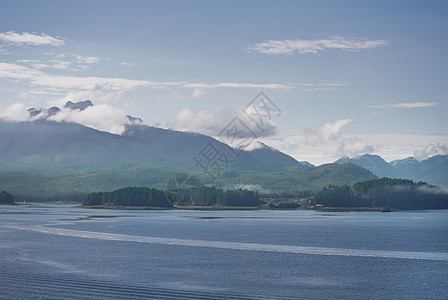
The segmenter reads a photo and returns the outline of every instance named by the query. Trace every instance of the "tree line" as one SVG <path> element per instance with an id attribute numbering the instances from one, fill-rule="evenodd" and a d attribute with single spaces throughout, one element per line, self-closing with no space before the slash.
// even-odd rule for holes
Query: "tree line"
<path id="1" fill-rule="evenodd" d="M 171 208 L 175 205 L 184 206 L 258 206 L 260 203 L 258 193 L 253 191 L 240 189 L 232 190 L 224 190 L 213 187 L 209 187 L 203 186 L 203 187 L 184 189 L 175 189 L 164 191 L 152 188 L 140 187 L 132 187 L 124 188 L 109 192 L 95 192 L 88 195 L 81 204 L 84 206 L 107 205 L 105 206 L 138 206 Z"/>
<path id="2" fill-rule="evenodd" d="M 10 194 L 5 191 L 2 191 L 0 194 L 0 204 L 14 204 L 14 199 L 13 195 Z"/>
<path id="3" fill-rule="evenodd" d="M 387 207 L 399 209 L 441 209 L 448 208 L 448 193 L 438 187 L 430 185 L 424 182 L 415 182 L 411 180 L 401 179 L 382 178 L 381 179 L 372 180 L 355 183 L 351 189 L 348 185 L 340 186 L 330 185 L 317 192 L 314 198 L 315 204 L 320 204 L 333 207 Z"/>
<path id="4" fill-rule="evenodd" d="M 133 206 L 156 207 L 170 208 L 174 205 L 168 200 L 164 191 L 158 190 L 153 188 L 139 187 L 130 187 L 108 192 L 95 192 L 88 195 L 84 200 L 82 204 L 84 206 L 94 206 L 98 205 L 115 206 Z"/>

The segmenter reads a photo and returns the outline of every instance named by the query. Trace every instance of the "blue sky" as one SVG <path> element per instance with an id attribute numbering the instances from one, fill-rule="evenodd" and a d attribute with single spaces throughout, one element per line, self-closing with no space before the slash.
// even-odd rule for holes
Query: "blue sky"
<path id="1" fill-rule="evenodd" d="M 448 2 L 443 1 L 129 1 L 10 1 L 0 3 L 0 117 L 7 120 L 25 120 L 24 109 L 30 107 L 47 107 L 71 101 L 91 100 L 100 107 L 87 115 L 61 116 L 56 120 L 74 121 L 99 129 L 120 133 L 126 114 L 141 117 L 147 124 L 182 130 L 196 131 L 215 136 L 262 90 L 282 111 L 282 115 L 272 120 L 269 131 L 257 133 L 260 141 L 287 153 L 299 160 L 307 160 L 316 164 L 331 162 L 344 155 L 353 156 L 369 153 L 379 154 L 389 161 L 416 155 L 420 160 L 435 154 L 447 154 L 448 148 L 448 74 L 448 18 Z"/>

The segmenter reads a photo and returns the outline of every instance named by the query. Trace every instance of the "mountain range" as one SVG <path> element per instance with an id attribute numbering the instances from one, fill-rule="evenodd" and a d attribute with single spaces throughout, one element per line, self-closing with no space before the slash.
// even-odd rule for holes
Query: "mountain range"
<path id="1" fill-rule="evenodd" d="M 384 177 L 395 178 L 400 178 L 411 179 L 415 181 L 422 181 L 443 187 L 448 188 L 448 155 L 437 155 L 421 161 L 411 157 L 404 159 L 391 161 L 390 163 L 386 162 L 384 159 L 377 155 L 366 154 L 353 158 L 344 157 L 334 162 L 337 164 L 352 163 L 367 169 L 380 178 Z"/>
<path id="2" fill-rule="evenodd" d="M 141 119 L 129 116 L 123 134 L 114 134 L 94 129 L 77 123 L 52 121 L 50 117 L 54 116 L 61 112 L 61 108 L 53 107 L 49 109 L 38 109 L 32 108 L 28 110 L 32 121 L 20 122 L 8 122 L 0 120 L 0 188 L 19 195 L 58 195 L 62 193 L 110 190 L 127 186 L 142 186 L 165 188 L 168 181 L 177 173 L 193 174 L 206 183 L 214 183 L 223 187 L 240 187 L 273 191 L 288 190 L 319 189 L 329 184 L 350 184 L 383 176 L 392 177 L 401 176 L 414 179 L 429 178 L 428 182 L 435 184 L 446 183 L 446 158 L 436 158 L 421 162 L 410 160 L 396 161 L 389 164 L 377 156 L 370 155 L 352 159 L 342 158 L 335 163 L 315 166 L 307 162 L 300 162 L 288 155 L 261 143 L 252 151 L 233 149 L 218 140 L 202 134 L 178 131 L 144 125 Z M 84 111 L 95 105 L 89 100 L 78 102 L 67 102 L 62 109 Z M 440 174 L 445 174 L 441 180 L 437 174 L 430 176 L 431 168 L 436 168 Z M 414 176 L 402 176 L 406 173 Z M 210 163 L 213 155 L 214 161 Z"/>

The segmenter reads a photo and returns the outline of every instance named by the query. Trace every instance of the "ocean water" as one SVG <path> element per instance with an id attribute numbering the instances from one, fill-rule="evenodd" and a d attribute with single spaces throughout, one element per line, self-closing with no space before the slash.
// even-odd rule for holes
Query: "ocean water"
<path id="1" fill-rule="evenodd" d="M 326 213 L 310 211 L 173 211 L 94 210 L 77 208 L 72 205 L 36 204 L 24 206 L 0 206 L 0 299 L 72 299 L 77 298 L 106 299 L 134 299 L 138 298 L 175 299 L 448 299 L 448 211 L 410 211 L 385 213 L 375 212 L 348 212 Z"/>

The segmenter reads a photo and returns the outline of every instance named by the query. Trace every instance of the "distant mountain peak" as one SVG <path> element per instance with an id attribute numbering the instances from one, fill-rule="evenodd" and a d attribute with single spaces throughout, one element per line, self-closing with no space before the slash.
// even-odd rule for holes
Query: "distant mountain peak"
<path id="1" fill-rule="evenodd" d="M 93 106 L 93 103 L 89 100 L 84 100 L 86 101 L 82 101 L 74 103 L 70 101 L 67 102 L 64 106 L 64 108 L 69 108 L 73 110 L 79 109 L 78 110 L 82 111 L 91 106 Z"/>
<path id="2" fill-rule="evenodd" d="M 312 164 L 307 161 L 299 161 L 300 164 L 304 166 L 309 167 L 315 168 L 316 166 Z"/>
<path id="3" fill-rule="evenodd" d="M 414 157 L 407 157 L 409 158 L 395 160 L 390 162 L 391 165 L 395 167 L 396 166 L 402 165 L 405 164 L 419 164 L 420 162 Z"/>
<path id="4" fill-rule="evenodd" d="M 140 125 L 143 124 L 143 120 L 142 119 L 138 117 L 134 117 L 129 115 L 127 115 L 127 119 L 129 120 L 130 124 L 136 125 Z"/>
<path id="5" fill-rule="evenodd" d="M 394 177 L 398 176 L 398 172 L 394 168 L 394 167 L 387 163 L 384 159 L 377 155 L 369 154 L 365 154 L 360 156 L 352 158 L 344 157 L 336 161 L 335 163 L 340 164 L 349 163 L 353 163 L 369 170 L 379 177 Z"/>
<path id="6" fill-rule="evenodd" d="M 31 118 L 34 118 L 45 119 L 56 114 L 61 111 L 58 107 L 52 107 L 48 109 L 42 108 L 40 109 L 30 108 L 27 110 L 29 113 Z"/>

